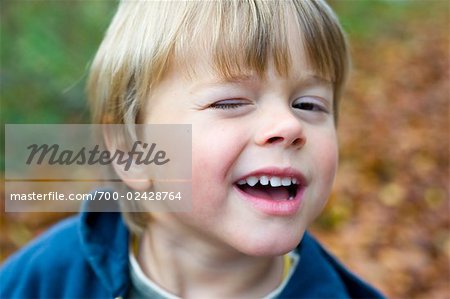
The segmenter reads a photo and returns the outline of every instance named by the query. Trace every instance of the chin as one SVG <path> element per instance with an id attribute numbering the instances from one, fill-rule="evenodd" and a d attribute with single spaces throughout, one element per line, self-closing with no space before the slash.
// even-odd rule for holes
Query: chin
<path id="1" fill-rule="evenodd" d="M 293 250 L 298 246 L 300 242 L 303 237 L 305 230 L 295 235 L 288 235 L 290 234 L 282 235 L 279 234 L 270 238 L 270 236 L 265 236 L 265 238 L 261 240 L 250 238 L 243 242 L 241 242 L 234 248 L 247 255 L 254 256 L 266 257 L 273 256 L 278 256 L 283 255 Z"/>

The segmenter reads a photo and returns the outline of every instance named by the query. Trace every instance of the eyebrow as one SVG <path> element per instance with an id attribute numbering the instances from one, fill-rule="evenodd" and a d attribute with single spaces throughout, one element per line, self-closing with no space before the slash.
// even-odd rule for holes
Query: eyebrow
<path id="1" fill-rule="evenodd" d="M 302 84 L 306 85 L 325 84 L 330 84 L 334 83 L 330 80 L 314 73 L 307 73 L 293 78 L 296 82 L 300 82 Z"/>
<path id="2" fill-rule="evenodd" d="M 259 76 L 251 75 L 240 75 L 227 78 L 217 78 L 217 80 L 213 80 L 208 82 L 204 82 L 196 84 L 191 90 L 191 92 L 195 92 L 201 89 L 206 88 L 211 88 L 219 86 L 225 84 L 233 84 L 237 85 L 247 83 L 255 82 L 261 79 Z M 292 80 L 304 86 L 308 86 L 320 84 L 321 85 L 328 85 L 333 83 L 331 81 L 318 75 L 314 73 L 305 73 L 301 75 L 293 78 Z"/>
<path id="3" fill-rule="evenodd" d="M 250 75 L 238 75 L 240 76 L 235 76 L 228 78 L 218 78 L 215 80 L 195 84 L 191 91 L 194 92 L 200 89 L 214 87 L 225 84 L 236 84 L 236 85 L 245 83 L 255 81 L 259 78 L 258 77 Z"/>

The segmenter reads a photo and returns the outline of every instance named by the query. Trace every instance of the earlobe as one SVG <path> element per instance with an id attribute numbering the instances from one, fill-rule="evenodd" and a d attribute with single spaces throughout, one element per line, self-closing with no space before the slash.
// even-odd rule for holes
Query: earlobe
<path id="1" fill-rule="evenodd" d="M 116 173 L 120 178 L 129 188 L 133 190 L 142 192 L 147 191 L 153 186 L 153 180 L 150 178 L 145 178 L 145 175 L 141 175 L 140 170 L 144 168 L 135 166 L 124 172 L 123 167 L 122 167 L 116 163 L 113 163 L 113 167 Z"/>
<path id="2" fill-rule="evenodd" d="M 136 162 L 137 158 L 132 154 L 141 150 L 141 142 L 121 131 L 125 127 L 122 125 L 102 125 L 102 133 L 103 139 L 106 149 L 109 153 L 110 165 L 113 167 L 109 168 L 130 188 L 137 191 L 147 191 L 153 186 L 153 181 L 148 172 L 148 168 L 141 164 Z M 135 140 L 134 143 L 130 141 Z"/>

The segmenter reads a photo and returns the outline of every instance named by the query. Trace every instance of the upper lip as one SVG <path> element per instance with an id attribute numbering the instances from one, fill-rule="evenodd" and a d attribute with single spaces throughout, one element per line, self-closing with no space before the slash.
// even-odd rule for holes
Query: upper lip
<path id="1" fill-rule="evenodd" d="M 270 178 L 271 177 L 279 177 L 284 178 L 286 177 L 293 178 L 297 179 L 298 183 L 299 184 L 304 186 L 307 182 L 305 177 L 302 172 L 294 168 L 290 167 L 281 168 L 279 167 L 265 167 L 267 168 L 263 168 L 256 170 L 255 170 L 245 175 L 240 177 L 235 183 L 236 183 L 241 180 L 244 180 L 251 176 L 256 177 L 266 176 Z"/>

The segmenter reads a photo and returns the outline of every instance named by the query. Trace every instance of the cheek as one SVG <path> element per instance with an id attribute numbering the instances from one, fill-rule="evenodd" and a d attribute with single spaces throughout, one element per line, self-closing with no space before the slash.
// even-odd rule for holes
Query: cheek
<path id="1" fill-rule="evenodd" d="M 316 171 L 318 172 L 319 178 L 324 188 L 328 190 L 331 189 L 335 176 L 337 168 L 338 162 L 338 151 L 337 138 L 334 130 L 326 134 L 320 135 L 314 141 L 316 145 L 315 149 L 313 153 L 314 157 Z"/>
<path id="2" fill-rule="evenodd" d="M 333 135 L 328 138 L 317 140 L 317 148 L 312 152 L 313 158 L 311 161 L 313 163 L 312 167 L 314 180 L 311 187 L 312 196 L 311 201 L 313 219 L 321 212 L 331 192 L 337 170 L 338 160 L 338 150 L 337 141 L 335 135 Z"/>
<path id="3" fill-rule="evenodd" d="M 332 187 L 336 173 L 338 164 L 338 150 L 336 142 L 327 142 L 317 153 L 319 160 L 318 164 L 324 186 L 328 186 L 328 191 Z"/>
<path id="4" fill-rule="evenodd" d="M 225 130 L 220 128 L 215 129 L 208 129 L 208 125 L 193 131 L 192 148 L 192 167 L 193 189 L 193 201 L 201 201 L 205 196 L 210 197 L 213 193 L 224 197 L 223 193 L 232 183 L 230 176 L 231 169 L 237 160 L 244 144 L 234 129 Z M 207 200 L 212 200 L 212 197 Z"/>

